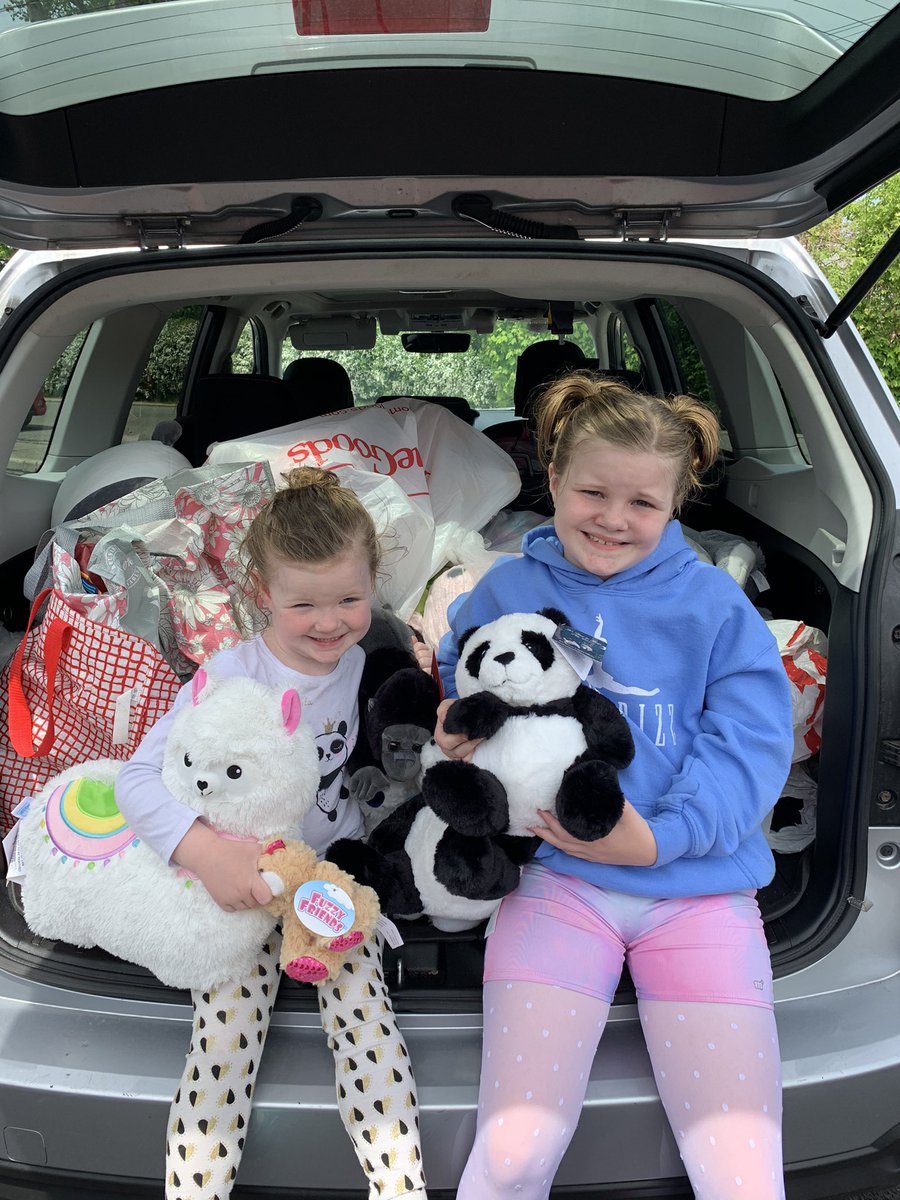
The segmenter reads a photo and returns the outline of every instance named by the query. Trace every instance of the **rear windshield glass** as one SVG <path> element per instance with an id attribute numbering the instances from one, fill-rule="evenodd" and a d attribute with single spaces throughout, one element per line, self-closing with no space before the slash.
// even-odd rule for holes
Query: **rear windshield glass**
<path id="1" fill-rule="evenodd" d="M 879 0 L 850 0 L 835 7 L 806 0 L 764 0 L 755 4 L 716 0 L 415 0 L 381 0 L 376 6 L 350 0 L 141 0 L 7 0 L 0 10 L 0 111 L 24 115 L 108 96 L 183 82 L 335 67 L 473 66 L 567 72 L 653 80 L 764 100 L 783 100 L 813 83 L 891 9 Z"/>

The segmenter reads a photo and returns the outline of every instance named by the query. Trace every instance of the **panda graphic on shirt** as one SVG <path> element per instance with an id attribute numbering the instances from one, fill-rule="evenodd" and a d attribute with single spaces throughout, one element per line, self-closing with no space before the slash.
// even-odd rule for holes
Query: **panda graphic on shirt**
<path id="1" fill-rule="evenodd" d="M 329 821 L 336 821 L 339 802 L 349 797 L 349 790 L 346 784 L 344 769 L 350 754 L 351 747 L 347 739 L 348 726 L 346 721 L 326 720 L 324 724 L 323 732 L 317 735 L 315 740 L 318 752 L 320 775 L 319 787 L 317 792 L 316 805 L 326 816 Z"/>

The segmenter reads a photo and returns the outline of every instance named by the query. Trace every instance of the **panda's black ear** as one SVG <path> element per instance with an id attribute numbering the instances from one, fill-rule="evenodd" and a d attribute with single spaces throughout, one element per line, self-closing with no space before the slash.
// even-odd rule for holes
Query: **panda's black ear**
<path id="1" fill-rule="evenodd" d="M 466 643 L 477 630 L 479 626 L 472 626 L 462 633 L 458 639 L 457 648 L 459 656 L 461 657 L 463 648 Z"/>
<path id="2" fill-rule="evenodd" d="M 558 609 L 551 607 L 545 607 L 539 611 L 538 615 L 544 616 L 558 625 L 563 625 L 568 624 L 568 620 L 565 614 Z"/>

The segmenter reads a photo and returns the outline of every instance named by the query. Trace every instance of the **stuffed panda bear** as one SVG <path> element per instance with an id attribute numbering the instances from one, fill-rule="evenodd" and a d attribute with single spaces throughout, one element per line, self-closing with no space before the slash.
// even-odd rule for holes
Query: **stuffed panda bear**
<path id="1" fill-rule="evenodd" d="M 635 751 L 627 722 L 612 702 L 585 685 L 554 638 L 557 626 L 567 621 L 561 612 L 547 608 L 540 613 L 509 613 L 486 625 L 466 632 L 461 638 L 455 680 L 460 699 L 449 709 L 444 729 L 482 739 L 470 762 L 446 758 L 434 741 L 423 748 L 422 794 L 404 803 L 379 825 L 366 844 L 343 841 L 334 844 L 327 856 L 378 892 L 384 911 L 400 917 L 425 914 L 441 930 L 465 929 L 486 918 L 518 883 L 521 866 L 531 858 L 540 841 L 528 828 L 539 822 L 538 809 L 553 811 L 568 833 L 587 841 L 606 836 L 621 817 L 624 801 L 615 773 L 629 763 Z"/>

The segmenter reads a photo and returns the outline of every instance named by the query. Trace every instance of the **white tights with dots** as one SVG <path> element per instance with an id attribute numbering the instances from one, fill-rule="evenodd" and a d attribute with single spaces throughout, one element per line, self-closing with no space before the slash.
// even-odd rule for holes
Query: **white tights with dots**
<path id="1" fill-rule="evenodd" d="M 780 1061 L 774 1015 L 765 1007 L 736 1004 L 641 1000 L 638 1007 L 659 1093 L 697 1200 L 783 1200 Z M 478 1126 L 474 1146 L 457 1193 L 457 1200 L 545 1200 L 557 1169 L 575 1129 L 597 1045 L 607 1020 L 609 1005 L 600 999 L 540 983 L 492 981 L 484 985 L 484 1042 Z"/>

